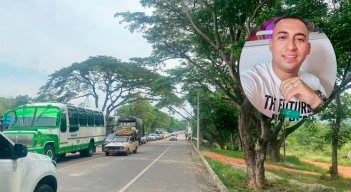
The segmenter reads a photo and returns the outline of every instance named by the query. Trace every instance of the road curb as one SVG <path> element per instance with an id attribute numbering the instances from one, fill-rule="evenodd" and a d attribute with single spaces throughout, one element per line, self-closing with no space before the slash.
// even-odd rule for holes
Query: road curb
<path id="1" fill-rule="evenodd" d="M 229 191 L 223 183 L 218 176 L 213 170 L 203 156 L 197 148 L 191 143 L 191 144 L 193 148 L 200 157 L 205 166 L 210 174 L 213 181 L 215 185 L 216 185 L 220 192 L 229 192 Z"/>

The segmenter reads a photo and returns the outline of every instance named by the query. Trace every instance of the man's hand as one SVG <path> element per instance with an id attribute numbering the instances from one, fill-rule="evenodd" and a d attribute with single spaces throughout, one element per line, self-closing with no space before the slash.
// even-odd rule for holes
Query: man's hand
<path id="1" fill-rule="evenodd" d="M 290 98 L 294 97 L 301 101 L 306 103 L 306 104 L 310 105 L 311 108 L 314 109 L 319 106 L 319 105 L 322 101 L 320 97 L 310 88 L 298 77 L 295 77 L 282 81 L 282 84 L 280 86 L 280 91 L 285 99 L 286 104 L 287 103 L 292 99 Z"/>

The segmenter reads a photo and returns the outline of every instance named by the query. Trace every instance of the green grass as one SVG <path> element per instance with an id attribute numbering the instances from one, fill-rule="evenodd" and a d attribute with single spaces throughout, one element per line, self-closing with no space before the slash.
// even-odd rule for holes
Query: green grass
<path id="1" fill-rule="evenodd" d="M 226 150 L 220 149 L 214 149 L 210 150 L 210 151 L 223 155 L 236 158 L 240 158 L 243 159 L 244 157 L 244 153 L 241 151 Z"/>
<path id="2" fill-rule="evenodd" d="M 246 174 L 243 170 L 235 169 L 229 165 L 226 165 L 219 162 L 215 160 L 209 158 L 205 158 L 208 162 L 209 164 L 218 176 L 229 191 L 238 192 L 254 192 L 257 190 L 247 188 L 246 178 Z M 288 192 L 305 192 L 307 191 L 299 186 L 290 184 L 288 180 L 286 179 L 278 179 L 269 183 L 269 185 L 259 191 L 266 192 L 279 192 L 283 191 Z"/>
<path id="3" fill-rule="evenodd" d="M 287 178 L 291 180 L 295 180 L 300 182 L 303 183 L 308 183 L 313 184 L 317 183 L 325 186 L 334 188 L 338 191 L 343 191 L 350 190 L 351 188 L 351 180 L 342 178 L 336 179 L 332 179 L 331 177 L 324 175 L 320 176 L 310 175 L 306 174 L 289 172 L 280 170 L 272 169 L 266 169 L 266 170 L 275 174 L 283 178 Z"/>
<path id="4" fill-rule="evenodd" d="M 307 171 L 316 172 L 322 174 L 327 174 L 328 170 L 322 168 L 308 163 L 302 161 L 298 158 L 297 157 L 292 155 L 288 155 L 287 157 L 286 155 L 286 160 L 285 162 L 278 162 L 280 163 L 274 162 L 272 162 L 268 160 L 265 162 L 268 163 L 273 164 L 285 167 L 299 170 L 303 170 Z M 280 157 L 282 158 L 282 161 L 284 160 L 284 157 Z"/>
<path id="5" fill-rule="evenodd" d="M 286 148 L 286 151 L 288 155 L 293 155 L 299 157 L 300 159 L 304 159 L 314 161 L 327 163 L 331 163 L 331 148 L 330 146 L 324 147 L 323 151 L 311 149 L 311 147 L 307 146 L 302 146 L 298 145 L 294 144 L 296 145 L 291 145 Z M 344 157 L 350 150 L 351 152 L 351 141 L 344 146 L 340 149 L 338 151 L 338 165 L 348 166 L 351 167 L 351 159 L 347 159 Z"/>
<path id="6" fill-rule="evenodd" d="M 302 187 L 294 186 L 289 183 L 289 180 L 295 180 L 302 183 L 319 184 L 329 187 L 335 188 L 338 191 L 345 191 L 351 189 L 351 179 L 343 179 L 345 178 L 333 179 L 327 175 L 328 170 L 306 163 L 300 160 L 297 156 L 293 155 L 286 155 L 286 163 L 273 163 L 268 160 L 267 159 L 266 163 L 274 164 L 285 167 L 294 169 L 301 170 L 316 172 L 321 174 L 321 176 L 310 175 L 306 174 L 294 173 L 286 171 L 273 169 L 266 169 L 266 170 L 275 174 L 283 178 L 284 179 L 275 180 L 265 189 L 260 191 L 290 191 L 288 192 L 297 191 L 313 191 L 315 192 L 322 191 L 324 192 L 331 191 L 331 189 L 323 189 L 317 188 L 312 190 L 302 189 Z M 246 175 L 244 171 L 235 169 L 229 165 L 225 165 L 218 162 L 212 159 L 206 158 L 212 168 L 217 174 L 230 191 L 254 191 L 247 188 L 246 179 Z M 209 150 L 216 153 L 232 157 L 239 158 L 243 158 L 243 153 L 238 151 L 224 150 L 216 148 L 211 150 L 204 147 L 200 147 L 200 149 L 205 150 Z M 311 158 L 316 158 L 323 157 L 325 156 L 315 156 L 315 153 L 310 152 L 309 154 Z M 316 161 L 316 159 L 311 159 L 303 157 L 302 158 Z M 283 155 L 281 158 L 283 159 Z"/>

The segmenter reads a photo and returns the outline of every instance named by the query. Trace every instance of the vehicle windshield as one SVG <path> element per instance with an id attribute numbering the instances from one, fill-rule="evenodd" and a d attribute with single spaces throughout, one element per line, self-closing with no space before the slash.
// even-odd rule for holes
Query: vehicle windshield
<path id="1" fill-rule="evenodd" d="M 41 107 L 32 107 L 22 106 L 24 107 L 17 108 L 16 111 L 16 118 L 14 124 L 11 126 L 16 128 L 21 127 L 30 127 L 57 126 L 58 123 L 57 118 L 58 120 L 59 109 L 57 108 L 45 106 Z"/>
<path id="2" fill-rule="evenodd" d="M 109 134 L 106 139 L 107 141 L 111 141 L 116 135 L 113 133 L 114 134 Z"/>
<path id="3" fill-rule="evenodd" d="M 118 142 L 128 142 L 128 138 L 130 137 L 126 136 L 116 136 L 113 140 L 113 141 Z"/>

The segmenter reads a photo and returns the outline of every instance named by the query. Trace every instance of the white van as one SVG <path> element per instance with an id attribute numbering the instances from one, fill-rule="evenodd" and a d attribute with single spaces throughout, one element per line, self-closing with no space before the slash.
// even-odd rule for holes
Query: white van
<path id="1" fill-rule="evenodd" d="M 33 153 L 27 153 L 27 147 L 22 144 L 15 144 L 2 133 L 0 131 L 0 183 L 1 191 L 8 192 L 56 192 L 57 190 L 56 167 L 56 163 L 47 156 Z"/>

